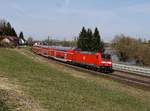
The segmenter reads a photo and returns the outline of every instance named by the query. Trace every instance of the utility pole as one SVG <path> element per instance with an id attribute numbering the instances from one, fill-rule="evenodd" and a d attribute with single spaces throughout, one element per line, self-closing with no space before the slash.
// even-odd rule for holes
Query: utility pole
<path id="1" fill-rule="evenodd" d="M 49 45 L 49 35 L 48 37 L 48 47 Z"/>

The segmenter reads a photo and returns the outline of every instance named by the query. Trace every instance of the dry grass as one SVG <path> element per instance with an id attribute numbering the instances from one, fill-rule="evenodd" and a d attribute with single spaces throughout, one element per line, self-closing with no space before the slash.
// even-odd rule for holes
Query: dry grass
<path id="1" fill-rule="evenodd" d="M 10 106 L 6 109 L 9 110 L 25 111 L 42 111 L 45 109 L 42 109 L 39 105 L 32 97 L 27 95 L 21 90 L 20 86 L 16 85 L 17 84 L 12 84 L 9 79 L 4 77 L 0 77 L 0 92 L 2 92 L 2 94 L 0 94 L 0 100 L 1 98 L 4 102 L 5 99 L 5 105 Z"/>

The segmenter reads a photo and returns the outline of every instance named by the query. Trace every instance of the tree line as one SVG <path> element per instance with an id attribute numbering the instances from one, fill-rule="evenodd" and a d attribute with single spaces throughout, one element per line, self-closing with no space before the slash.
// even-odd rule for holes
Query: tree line
<path id="1" fill-rule="evenodd" d="M 18 39 L 22 39 L 22 40 L 26 41 L 24 37 L 24 35 L 22 31 L 21 33 L 20 31 L 19 36 L 17 34 L 14 28 L 13 26 L 12 28 L 12 26 L 9 21 L 8 23 L 6 20 L 0 20 L 0 37 L 3 36 L 11 36 L 18 37 Z"/>
<path id="2" fill-rule="evenodd" d="M 78 38 L 77 39 L 77 48 L 81 49 L 83 51 L 88 51 L 97 52 L 99 51 L 104 52 L 104 43 L 101 38 L 99 31 L 97 27 L 95 29 L 93 34 L 92 30 L 90 28 L 86 29 L 84 28 L 86 27 L 83 27 L 80 33 Z"/>
<path id="3" fill-rule="evenodd" d="M 150 40 L 148 41 L 134 38 L 129 36 L 126 36 L 122 34 L 121 35 L 117 35 L 112 42 L 112 46 L 119 54 L 119 59 L 122 61 L 134 60 L 136 63 L 137 64 L 139 65 L 150 66 Z"/>
<path id="4" fill-rule="evenodd" d="M 51 45 L 49 46 L 54 45 L 58 46 L 58 45 L 66 47 L 76 47 L 77 46 L 76 43 L 77 43 L 76 39 L 72 40 L 68 40 L 64 39 L 65 40 L 58 40 L 52 39 L 48 40 L 50 39 L 46 39 L 42 41 L 43 45 Z"/>
<path id="5" fill-rule="evenodd" d="M 9 36 L 13 36 L 17 37 L 16 31 L 15 30 L 11 25 L 10 23 L 5 21 L 6 20 L 0 20 L 0 35 L 3 36 L 1 35 Z"/>

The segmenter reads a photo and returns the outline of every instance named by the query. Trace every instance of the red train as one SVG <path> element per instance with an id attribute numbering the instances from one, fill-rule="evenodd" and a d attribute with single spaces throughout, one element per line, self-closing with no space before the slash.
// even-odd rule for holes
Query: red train
<path id="1" fill-rule="evenodd" d="M 103 54 L 99 52 L 98 53 L 86 52 L 78 50 L 68 47 L 51 46 L 34 45 L 32 49 L 34 52 L 38 54 L 43 56 L 48 57 L 61 61 L 76 65 L 82 66 L 87 68 L 103 72 L 112 72 L 112 62 L 111 55 L 107 54 Z"/>

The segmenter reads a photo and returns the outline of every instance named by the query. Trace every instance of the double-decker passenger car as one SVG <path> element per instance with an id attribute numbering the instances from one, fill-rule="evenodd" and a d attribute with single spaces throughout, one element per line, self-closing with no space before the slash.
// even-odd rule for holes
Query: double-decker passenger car
<path id="1" fill-rule="evenodd" d="M 46 57 L 48 57 L 65 62 L 72 64 L 73 64 L 86 67 L 92 69 L 100 71 L 111 72 L 112 70 L 112 64 L 111 55 L 107 54 L 104 54 L 100 52 L 95 53 L 91 52 L 87 52 L 78 50 L 74 48 L 67 47 L 53 46 L 46 46 L 38 45 L 34 45 L 33 47 L 33 51 L 36 53 Z"/>

